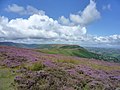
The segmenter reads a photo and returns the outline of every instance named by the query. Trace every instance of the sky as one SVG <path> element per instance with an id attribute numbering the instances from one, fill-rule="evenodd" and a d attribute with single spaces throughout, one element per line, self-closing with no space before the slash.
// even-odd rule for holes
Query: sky
<path id="1" fill-rule="evenodd" d="M 120 43 L 120 8 L 120 0 L 0 0 L 0 41 L 3 42 L 7 42 L 28 43 L 35 43 L 40 44 L 44 43 L 54 44 L 52 43 L 63 44 L 77 44 L 83 46 L 96 46 L 115 47 L 119 47 Z"/>

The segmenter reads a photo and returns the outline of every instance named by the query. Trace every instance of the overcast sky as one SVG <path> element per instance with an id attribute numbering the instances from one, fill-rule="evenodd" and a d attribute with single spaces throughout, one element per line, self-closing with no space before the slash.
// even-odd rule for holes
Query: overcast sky
<path id="1" fill-rule="evenodd" d="M 0 41 L 5 41 L 23 43 L 57 43 L 76 44 L 88 46 L 101 46 L 118 47 L 120 44 L 120 0 L 0 0 Z"/>

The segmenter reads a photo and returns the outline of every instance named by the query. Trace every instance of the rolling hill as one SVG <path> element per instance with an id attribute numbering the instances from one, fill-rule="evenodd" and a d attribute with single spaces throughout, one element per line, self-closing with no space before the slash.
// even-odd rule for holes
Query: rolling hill
<path id="1" fill-rule="evenodd" d="M 91 58 L 95 59 L 107 61 L 116 62 L 120 62 L 120 60 L 119 60 L 116 58 L 111 56 L 107 56 L 100 54 L 96 54 L 98 53 L 91 52 L 84 48 L 80 46 L 76 45 L 61 45 L 57 44 L 55 45 L 47 45 L 47 47 L 41 48 L 36 51 L 38 51 L 43 53 L 54 54 L 60 54 L 68 56 L 74 56 L 86 58 L 93 59 Z"/>
<path id="2" fill-rule="evenodd" d="M 84 48 L 78 45 L 74 45 L 60 44 L 26 44 L 20 43 L 6 42 L 0 42 L 0 46 L 12 46 L 21 48 L 36 49 L 36 51 L 49 54 L 60 54 L 68 56 L 74 56 L 86 58 L 93 59 L 91 58 L 95 59 L 107 61 L 116 62 L 120 62 L 120 61 L 119 59 L 114 57 L 101 54 L 95 53 L 96 52 L 91 52 Z"/>

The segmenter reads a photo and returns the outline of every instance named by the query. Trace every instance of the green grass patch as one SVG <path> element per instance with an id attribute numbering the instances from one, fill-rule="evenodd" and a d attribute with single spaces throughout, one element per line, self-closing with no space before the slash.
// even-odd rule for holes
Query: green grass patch
<path id="1" fill-rule="evenodd" d="M 82 49 L 77 49 L 79 48 L 75 49 L 71 49 L 67 48 L 68 49 L 60 48 L 58 49 L 42 49 L 36 50 L 43 53 L 52 54 L 60 54 L 68 56 L 74 56 L 86 58 L 94 58 L 98 59 L 99 58 L 98 55 L 91 52 L 86 51 L 88 50 Z"/>
<path id="2" fill-rule="evenodd" d="M 120 66 L 111 66 L 101 65 L 91 64 L 90 66 L 94 69 L 96 69 L 108 71 L 116 70 L 120 70 Z"/>
<path id="3" fill-rule="evenodd" d="M 55 62 L 60 63 L 66 63 L 75 64 L 79 64 L 80 63 L 79 60 L 74 60 L 70 59 L 66 60 L 61 60 L 57 59 L 59 60 L 55 60 Z"/>
<path id="4" fill-rule="evenodd" d="M 42 62 L 38 61 L 40 62 L 36 62 L 26 66 L 26 67 L 28 70 L 37 71 L 41 70 L 46 67 L 45 66 Z"/>
<path id="5" fill-rule="evenodd" d="M 16 73 L 12 73 L 10 68 L 0 68 L 0 90 L 14 90 L 14 86 L 13 88 L 12 84 L 14 81 L 14 79 L 16 75 Z"/>

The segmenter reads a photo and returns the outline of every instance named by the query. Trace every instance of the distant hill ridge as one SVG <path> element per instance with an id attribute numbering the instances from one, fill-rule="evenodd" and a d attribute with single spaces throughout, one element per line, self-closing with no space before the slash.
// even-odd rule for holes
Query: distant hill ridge
<path id="1" fill-rule="evenodd" d="M 84 48 L 78 45 L 62 44 L 27 44 L 21 43 L 7 42 L 0 42 L 0 46 L 13 46 L 23 48 L 37 48 L 41 49 L 46 48 L 50 49 L 55 48 L 60 48 L 67 49 L 70 48 L 68 49 L 72 48 L 70 49 L 80 48 Z"/>
<path id="2" fill-rule="evenodd" d="M 26 48 L 37 49 L 38 53 L 39 52 L 50 54 L 60 54 L 68 56 L 75 56 L 80 57 L 87 58 L 91 59 L 90 58 L 101 60 L 108 61 L 116 62 L 120 62 L 118 59 L 113 57 L 107 56 L 104 55 L 91 52 L 84 48 L 78 45 L 61 44 L 26 44 L 20 43 L 6 42 L 0 42 L 0 46 L 12 46 L 22 48 Z"/>

